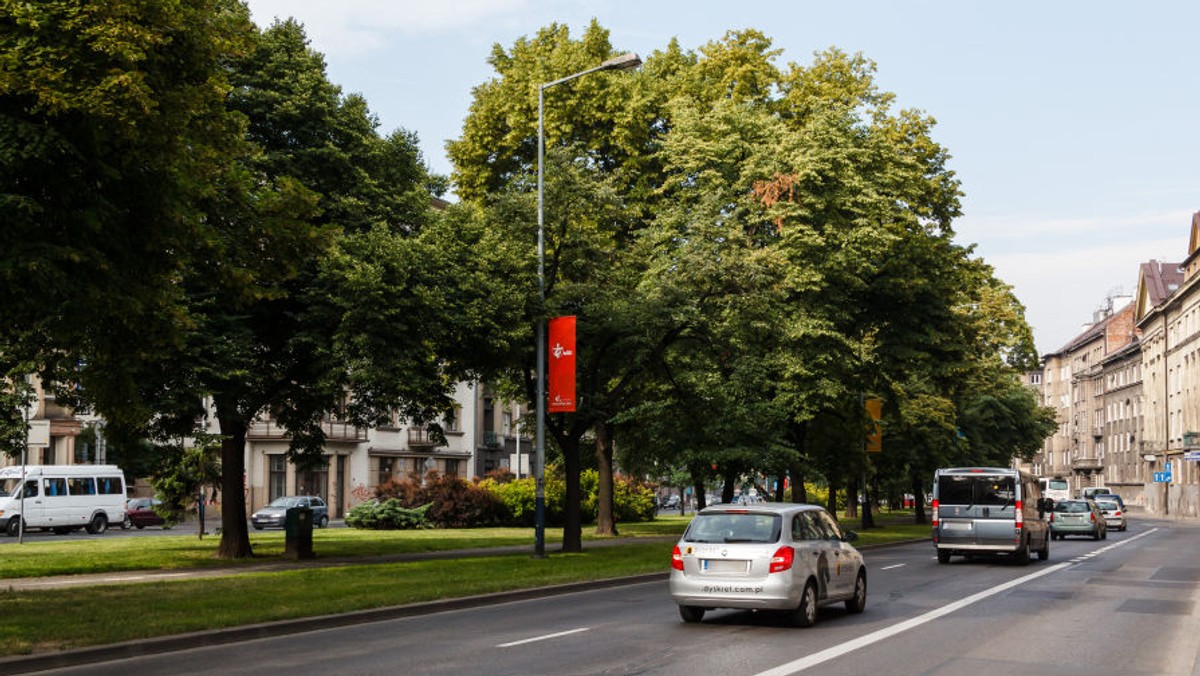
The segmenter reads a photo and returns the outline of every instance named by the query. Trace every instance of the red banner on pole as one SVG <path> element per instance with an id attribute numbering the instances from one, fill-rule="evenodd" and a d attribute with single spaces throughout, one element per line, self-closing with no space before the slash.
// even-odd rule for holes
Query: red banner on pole
<path id="1" fill-rule="evenodd" d="M 549 319 L 548 362 L 548 412 L 572 412 L 576 410 L 575 390 L 576 368 L 576 316 L 566 316 Z"/>

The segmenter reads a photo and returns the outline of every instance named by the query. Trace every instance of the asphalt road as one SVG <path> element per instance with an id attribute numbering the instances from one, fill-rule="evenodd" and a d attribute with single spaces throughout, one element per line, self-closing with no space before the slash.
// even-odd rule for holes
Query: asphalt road
<path id="1" fill-rule="evenodd" d="M 88 665 L 50 672 L 64 674 L 332 674 L 654 674 L 782 676 L 793 673 L 835 674 L 1005 674 L 1200 674 L 1200 524 L 1162 520 L 1137 520 L 1126 533 L 1111 533 L 1105 541 L 1074 539 L 1052 542 L 1050 561 L 1019 566 L 1002 559 L 954 559 L 950 565 L 939 565 L 928 543 L 867 551 L 870 583 L 866 613 L 852 616 L 839 607 L 824 609 L 816 627 L 794 629 L 765 613 L 714 611 L 699 625 L 682 624 L 662 581 L 478 607 Z"/>

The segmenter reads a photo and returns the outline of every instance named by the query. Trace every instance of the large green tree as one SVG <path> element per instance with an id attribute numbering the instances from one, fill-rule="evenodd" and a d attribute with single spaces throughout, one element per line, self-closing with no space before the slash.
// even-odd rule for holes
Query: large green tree
<path id="1" fill-rule="evenodd" d="M 125 350 L 155 351 L 180 339 L 180 288 L 176 281 L 186 258 L 181 255 L 205 228 L 205 215 L 195 206 L 244 147 L 240 118 L 226 107 L 228 62 L 246 50 L 253 32 L 245 7 L 235 0 L 202 0 L 186 3 L 164 3 L 151 0 L 48 0 L 34 3 L 6 0 L 0 3 L 0 206 L 5 218 L 0 233 L 0 302 L 6 319 L 0 326 L 0 373 L 19 378 L 16 367 L 37 369 L 49 386 L 85 377 L 73 370 L 87 354 Z"/>

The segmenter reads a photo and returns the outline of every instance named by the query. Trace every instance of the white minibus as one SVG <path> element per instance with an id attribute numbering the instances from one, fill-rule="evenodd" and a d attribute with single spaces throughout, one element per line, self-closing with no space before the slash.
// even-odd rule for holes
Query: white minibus
<path id="1" fill-rule="evenodd" d="M 0 528 L 10 536 L 17 536 L 23 524 L 25 529 L 48 529 L 60 534 L 83 528 L 93 534 L 103 533 L 110 524 L 121 524 L 125 515 L 126 489 L 122 469 L 113 465 L 27 465 L 0 468 Z"/>

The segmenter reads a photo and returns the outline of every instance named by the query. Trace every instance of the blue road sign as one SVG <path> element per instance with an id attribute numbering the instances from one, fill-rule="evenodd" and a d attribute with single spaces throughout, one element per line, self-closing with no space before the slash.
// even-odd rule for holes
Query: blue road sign
<path id="1" fill-rule="evenodd" d="M 1172 482 L 1172 473 L 1168 471 L 1163 472 L 1153 472 L 1153 482 L 1163 483 Z"/>

